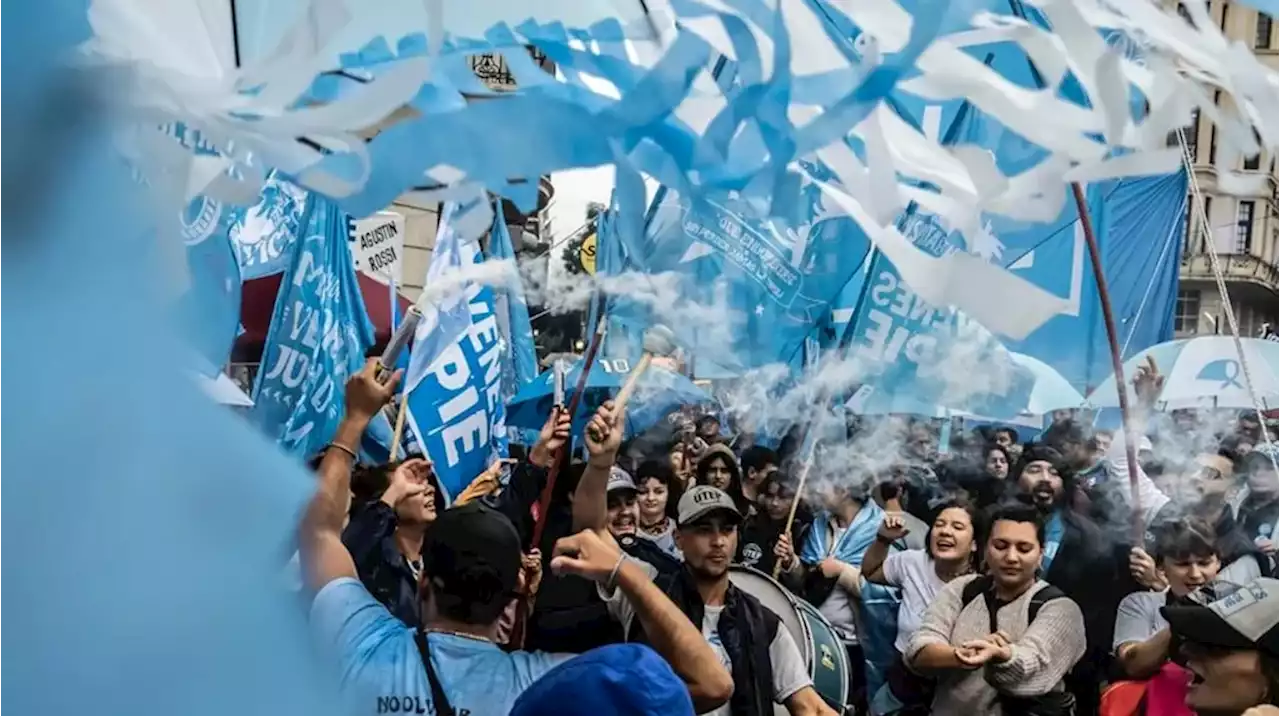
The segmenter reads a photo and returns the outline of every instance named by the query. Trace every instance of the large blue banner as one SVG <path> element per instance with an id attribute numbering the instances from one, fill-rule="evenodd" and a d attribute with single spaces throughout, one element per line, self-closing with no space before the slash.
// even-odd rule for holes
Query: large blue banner
<path id="1" fill-rule="evenodd" d="M 830 210 L 814 185 L 807 186 L 804 195 L 809 202 L 795 223 L 765 218 L 747 203 L 726 198 L 714 201 L 686 201 L 671 191 L 663 191 L 655 201 L 644 237 L 637 247 L 625 247 L 629 264 L 651 276 L 669 272 L 674 281 L 655 283 L 671 292 L 657 290 L 647 306 L 633 300 L 614 303 L 617 316 L 638 323 L 665 322 L 700 363 L 708 361 L 731 370 L 743 370 L 772 363 L 791 363 L 799 358 L 806 338 L 819 323 L 827 320 L 832 302 L 859 267 L 871 244 L 851 219 Z"/>
<path id="2" fill-rule="evenodd" d="M 418 438 L 422 451 L 433 460 L 440 484 L 449 499 L 457 495 L 497 457 L 506 455 L 507 440 L 502 380 L 503 366 L 503 346 L 493 289 L 470 282 L 448 289 L 458 278 L 458 272 L 483 261 L 478 241 L 464 239 L 451 220 L 464 210 L 449 203 L 442 212 L 441 224 L 424 285 L 431 300 L 422 303 L 424 318 L 417 331 L 406 378 L 410 427 Z"/>
<path id="3" fill-rule="evenodd" d="M 296 242 L 293 261 L 282 282 L 255 387 L 252 420 L 287 451 L 300 457 L 309 457 L 329 441 L 341 417 L 346 379 L 363 366 L 365 354 L 374 341 L 374 332 L 364 308 L 346 237 L 348 219 L 333 202 L 313 195 L 308 198 L 301 238 Z"/>
<path id="4" fill-rule="evenodd" d="M 1169 175 L 1109 181 L 1091 188 L 1090 196 L 1094 198 L 1091 214 L 1114 313 L 1122 355 L 1126 359 L 1148 347 L 1172 339 L 1181 250 L 1186 224 L 1187 177 L 1184 171 Z M 1037 358 L 1059 371 L 1076 389 L 1086 394 L 1108 379 L 1112 372 L 1110 354 L 1100 303 L 1078 219 L 1073 208 L 1056 231 L 1044 233 L 1041 241 L 1014 253 L 1006 252 L 1005 267 L 1043 285 L 1053 281 L 1063 284 L 1073 310 L 1063 312 L 1021 341 L 1006 343 L 1011 349 Z"/>

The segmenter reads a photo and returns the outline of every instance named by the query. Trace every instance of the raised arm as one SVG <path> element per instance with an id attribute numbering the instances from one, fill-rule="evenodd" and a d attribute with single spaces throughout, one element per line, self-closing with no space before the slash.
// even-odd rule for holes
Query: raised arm
<path id="1" fill-rule="evenodd" d="M 883 567 L 892 543 L 906 536 L 910 530 L 905 526 L 901 512 L 886 512 L 874 542 L 870 545 L 864 554 L 861 570 L 862 576 L 868 581 L 878 584 L 889 586 L 900 586 L 890 582 L 885 575 Z"/>
<path id="2" fill-rule="evenodd" d="M 642 626 L 651 646 L 668 662 L 688 687 L 697 713 L 712 711 L 727 702 L 733 691 L 732 678 L 702 634 L 671 600 L 667 598 L 635 561 L 625 559 L 607 532 L 602 535 L 588 529 L 556 542 L 551 569 L 558 574 L 574 574 L 593 580 L 610 591 L 616 588 L 622 592 Z"/>
<path id="3" fill-rule="evenodd" d="M 350 500 L 350 476 L 361 438 L 371 419 L 393 396 L 401 374 L 399 370 L 384 384 L 377 380 L 378 365 L 376 359 L 369 359 L 362 370 L 348 380 L 345 392 L 345 412 L 332 441 L 326 450 L 317 471 L 317 489 L 303 516 L 298 532 L 300 560 L 305 583 L 313 592 L 339 577 L 356 577 L 356 571 L 350 554 L 342 543 L 341 535 Z"/>
<path id="4" fill-rule="evenodd" d="M 606 401 L 597 411 L 585 428 L 583 437 L 588 453 L 588 463 L 574 494 L 572 509 L 574 530 L 590 529 L 603 530 L 607 525 L 607 485 L 611 469 L 615 464 L 617 452 L 622 440 L 622 422 L 625 416 L 614 416 L 614 402 Z"/>

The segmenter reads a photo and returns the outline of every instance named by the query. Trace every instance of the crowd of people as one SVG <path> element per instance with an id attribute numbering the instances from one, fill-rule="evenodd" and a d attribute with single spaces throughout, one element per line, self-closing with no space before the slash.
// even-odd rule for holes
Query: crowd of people
<path id="1" fill-rule="evenodd" d="M 345 416 L 334 439 L 315 464 L 319 488 L 300 525 L 299 552 L 314 628 L 355 713 L 516 714 L 904 714 L 1276 714 L 1279 592 L 1274 531 L 1280 512 L 1276 457 L 1262 425 L 1248 419 L 1208 436 L 1187 420 L 1137 440 L 1136 484 L 1131 484 L 1123 433 L 1099 432 L 1063 413 L 1034 441 L 1021 444 L 1010 429 L 982 429 L 952 440 L 943 452 L 927 423 L 905 424 L 895 459 L 838 466 L 821 450 L 802 455 L 792 440 L 776 450 L 724 438 L 716 417 L 677 427 L 656 449 L 624 444 L 622 412 L 607 402 L 571 437 L 571 418 L 558 407 L 503 480 L 496 465 L 446 507 L 427 455 L 373 467 L 355 465 L 359 440 L 370 419 L 393 398 L 397 377 L 381 383 L 374 360 L 347 384 Z M 1140 414 L 1161 380 L 1152 366 L 1134 378 Z M 835 667 L 846 687 L 832 690 L 821 670 Z M 581 447 L 581 458 L 558 462 L 571 444 Z M 1188 459 L 1171 460 L 1173 442 Z M 820 640 L 828 631 L 841 654 Z"/>

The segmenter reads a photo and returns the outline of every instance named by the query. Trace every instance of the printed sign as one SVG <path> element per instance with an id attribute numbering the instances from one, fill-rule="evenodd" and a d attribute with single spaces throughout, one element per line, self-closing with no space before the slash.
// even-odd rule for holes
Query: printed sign
<path id="1" fill-rule="evenodd" d="M 403 215 L 392 212 L 380 212 L 370 217 L 353 222 L 351 235 L 352 253 L 358 270 L 399 282 L 401 278 L 401 266 L 404 249 L 404 239 L 406 220 Z"/>
<path id="2" fill-rule="evenodd" d="M 597 233 L 593 231 L 584 239 L 579 249 L 579 263 L 588 275 L 596 275 L 597 257 L 598 244 Z"/>

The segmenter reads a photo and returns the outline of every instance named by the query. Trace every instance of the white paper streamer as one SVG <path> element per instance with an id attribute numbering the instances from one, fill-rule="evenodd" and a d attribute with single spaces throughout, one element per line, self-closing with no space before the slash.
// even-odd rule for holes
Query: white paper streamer
<path id="1" fill-rule="evenodd" d="M 1257 152 L 1254 130 L 1273 151 L 1280 131 L 1280 81 L 1243 44 L 1228 42 L 1198 2 L 1186 4 L 1194 25 L 1155 0 L 1028 0 L 1050 21 L 1052 32 L 1010 14 L 975 13 L 968 27 L 936 39 L 917 59 L 914 74 L 896 89 L 931 102 L 965 99 L 987 117 L 1046 150 L 1043 161 L 1013 177 L 1000 173 L 988 148 L 940 146 L 936 131 L 926 136 L 882 104 L 849 132 L 866 150 L 860 159 L 843 140 L 813 152 L 837 177 L 822 189 L 859 223 L 920 295 L 938 305 L 962 303 L 968 313 L 998 332 L 1022 336 L 1062 309 L 1061 300 L 977 258 L 956 254 L 939 259 L 924 254 L 888 224 L 913 200 L 945 226 L 966 234 L 979 230 L 984 212 L 1025 221 L 1050 221 L 1062 211 L 1066 183 L 1174 171 L 1177 155 L 1165 147 L 1166 133 L 1188 123 L 1193 106 L 1219 129 L 1219 149 L 1228 157 Z M 132 68 L 135 86 L 127 99 L 145 122 L 184 121 L 221 150 L 225 164 L 193 162 L 139 140 L 126 145 L 134 160 L 158 163 L 151 176 L 186 176 L 187 193 L 200 190 L 228 200 L 252 193 L 272 167 L 295 176 L 306 187 L 339 198 L 358 192 L 373 168 L 359 131 L 386 121 L 432 79 L 442 46 L 454 31 L 477 39 L 485 29 L 476 24 L 487 17 L 517 27 L 524 12 L 539 20 L 586 21 L 596 5 L 560 0 L 523 9 L 512 0 L 478 0 L 464 7 L 436 0 L 424 0 L 426 27 L 426 32 L 428 55 L 391 62 L 355 91 L 319 106 L 296 106 L 297 99 L 332 62 L 330 42 L 351 19 L 343 0 L 314 0 L 268 59 L 240 71 L 220 66 L 199 15 L 177 1 L 160 13 L 138 0 L 94 0 L 90 16 L 96 35 L 84 50 L 93 61 Z M 845 56 L 809 3 L 798 0 L 765 0 L 764 7 L 780 10 L 792 54 L 789 67 L 773 68 L 776 17 L 766 13 L 767 27 L 737 15 L 749 30 L 766 79 L 787 71 L 797 83 L 844 70 Z M 702 0 L 699 15 L 680 17 L 663 2 L 650 16 L 623 16 L 629 55 L 641 68 L 653 66 L 663 51 L 654 34 L 669 44 L 679 31 L 696 35 L 730 59 L 736 52 L 719 12 L 734 15 L 733 7 L 719 0 Z M 867 66 L 906 47 L 914 18 L 893 0 L 844 0 L 827 5 L 863 31 L 859 39 Z M 992 42 L 1016 43 L 1041 72 L 1044 89 L 1024 88 L 978 60 L 966 48 Z M 670 119 L 701 133 L 724 104 L 724 96 L 703 77 Z M 729 144 L 734 168 L 763 174 L 781 159 L 797 171 L 796 157 L 768 157 L 755 127 L 746 127 Z M 441 183 L 440 195 L 468 195 L 477 189 L 476 178 L 446 164 L 427 169 L 426 178 Z M 1220 187 L 1233 193 L 1254 191 L 1259 175 L 1220 174 Z M 792 103 L 786 114 L 797 128 L 818 117 L 827 107 Z M 607 81 L 586 87 L 586 75 L 568 68 L 565 79 L 605 97 L 620 91 Z M 1058 96 L 1069 72 L 1088 96 L 1089 108 Z M 955 270 L 982 277 L 982 296 L 946 277 Z M 326 153 L 345 155 L 343 176 L 317 165 Z M 1131 117 L 1135 90 L 1142 92 L 1148 110 L 1144 117 Z M 700 187 L 697 171 L 687 171 L 690 189 Z M 1012 302 L 1021 307 L 1016 317 L 1003 309 Z M 220 170 L 234 165 L 239 178 Z M 623 163 L 642 154 L 617 155 Z"/>

